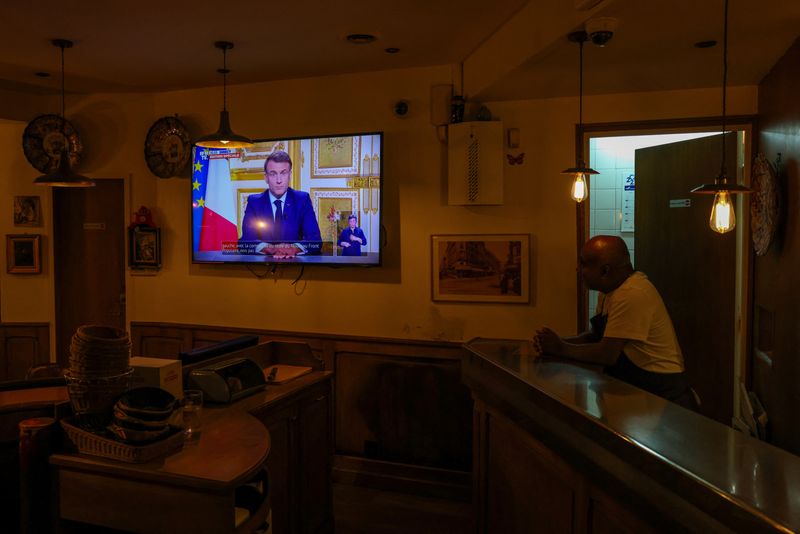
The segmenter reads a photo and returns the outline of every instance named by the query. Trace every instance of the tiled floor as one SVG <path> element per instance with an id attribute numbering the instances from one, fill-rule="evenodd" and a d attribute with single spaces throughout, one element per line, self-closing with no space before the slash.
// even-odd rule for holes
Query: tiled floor
<path id="1" fill-rule="evenodd" d="M 445 500 L 384 491 L 362 487 L 339 484 L 334 484 L 334 511 L 336 526 L 336 534 L 463 534 L 471 532 L 472 508 L 469 503 Z"/>

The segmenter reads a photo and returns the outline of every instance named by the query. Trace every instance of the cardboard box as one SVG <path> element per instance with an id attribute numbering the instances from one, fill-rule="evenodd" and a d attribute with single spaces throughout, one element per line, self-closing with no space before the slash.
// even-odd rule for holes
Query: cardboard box
<path id="1" fill-rule="evenodd" d="M 148 386 L 161 388 L 171 393 L 178 399 L 183 398 L 182 369 L 181 361 L 167 359 L 144 357 L 132 357 L 130 361 L 134 370 L 132 387 L 141 387 Z"/>

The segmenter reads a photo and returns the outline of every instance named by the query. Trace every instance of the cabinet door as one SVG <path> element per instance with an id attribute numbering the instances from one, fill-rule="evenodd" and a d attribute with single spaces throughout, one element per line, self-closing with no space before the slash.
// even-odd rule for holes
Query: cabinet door
<path id="1" fill-rule="evenodd" d="M 296 501 L 292 497 L 293 486 L 296 482 L 296 477 L 292 476 L 292 453 L 293 448 L 292 435 L 293 420 L 296 416 L 296 409 L 289 408 L 261 417 L 270 434 L 271 448 L 266 463 L 269 474 L 270 505 L 272 512 L 272 533 L 277 534 L 288 534 L 296 532 L 296 528 L 292 528 L 293 514 L 290 513 Z"/>
<path id="2" fill-rule="evenodd" d="M 300 475 L 298 480 L 299 490 L 301 533 L 306 534 L 320 531 L 327 525 L 332 527 L 331 464 L 332 446 L 330 428 L 330 393 L 328 388 L 320 389 L 306 398 L 301 406 L 297 429 L 299 450 L 298 466 Z"/>
<path id="3" fill-rule="evenodd" d="M 527 534 L 543 532 L 557 534 L 567 534 L 584 530 L 574 521 L 578 502 L 576 493 L 580 483 L 577 476 L 568 465 L 545 446 L 504 418 L 492 416 L 488 419 L 487 440 L 485 511 L 488 534 Z"/>

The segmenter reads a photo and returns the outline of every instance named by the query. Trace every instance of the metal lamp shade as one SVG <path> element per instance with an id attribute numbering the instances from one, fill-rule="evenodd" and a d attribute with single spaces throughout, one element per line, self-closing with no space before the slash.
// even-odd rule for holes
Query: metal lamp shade
<path id="1" fill-rule="evenodd" d="M 218 130 L 215 133 L 201 137 L 194 143 L 197 146 L 208 148 L 247 148 L 252 146 L 253 142 L 248 138 L 233 132 L 230 125 L 229 114 L 227 110 L 220 111 L 220 122 Z"/>
<path id="2" fill-rule="evenodd" d="M 63 149 L 60 159 L 58 167 L 55 171 L 38 177 L 34 181 L 35 185 L 59 187 L 94 187 L 96 184 L 94 180 L 78 174 L 73 171 L 69 162 L 69 155 L 67 151 Z"/>

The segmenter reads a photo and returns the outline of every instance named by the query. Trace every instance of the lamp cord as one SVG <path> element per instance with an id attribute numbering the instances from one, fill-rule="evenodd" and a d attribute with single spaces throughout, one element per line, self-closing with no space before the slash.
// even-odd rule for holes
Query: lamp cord
<path id="1" fill-rule="evenodd" d="M 64 45 L 60 46 L 61 50 L 61 86 L 62 114 L 61 112 L 63 122 L 66 123 L 65 114 L 65 60 L 64 58 L 65 54 L 64 49 Z M 65 123 L 63 124 L 64 134 L 66 131 Z"/>
<path id="2" fill-rule="evenodd" d="M 582 39 L 579 43 L 579 129 L 582 129 L 582 99 L 583 77 L 583 45 L 584 43 Z"/>
<path id="3" fill-rule="evenodd" d="M 227 112 L 227 107 L 226 103 L 227 99 L 227 90 L 226 86 L 227 72 L 228 74 L 226 59 L 227 53 L 227 49 L 223 47 L 223 68 L 222 72 L 223 76 L 223 110 Z"/>
<path id="4" fill-rule="evenodd" d="M 721 134 L 722 142 L 721 153 L 722 155 L 720 175 L 724 184 L 727 180 L 725 169 L 726 151 L 725 135 L 726 123 L 726 98 L 727 76 L 728 64 L 727 60 L 728 44 L 728 0 L 724 0 L 724 20 L 723 43 L 723 70 L 722 93 L 722 136 Z"/>
<path id="5" fill-rule="evenodd" d="M 583 130 L 582 125 L 582 106 L 583 84 L 583 49 L 585 38 L 580 38 L 579 43 L 579 126 L 578 131 L 582 134 Z M 576 168 L 581 168 L 585 167 L 583 155 L 583 146 L 580 142 L 577 157 Z"/>

